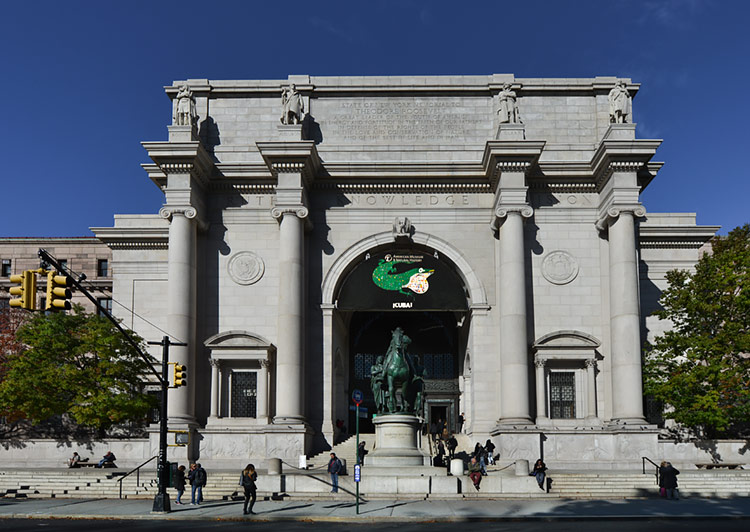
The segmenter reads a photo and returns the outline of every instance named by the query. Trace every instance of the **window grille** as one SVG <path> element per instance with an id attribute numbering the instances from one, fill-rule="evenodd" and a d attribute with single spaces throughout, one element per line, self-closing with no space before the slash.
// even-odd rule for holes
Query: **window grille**
<path id="1" fill-rule="evenodd" d="M 257 372 L 232 372 L 231 400 L 231 417 L 249 417 L 253 418 L 257 417 Z"/>
<path id="2" fill-rule="evenodd" d="M 564 419 L 573 419 L 576 417 L 575 408 L 575 374 L 572 372 L 552 372 L 550 375 L 550 406 L 551 418 Z"/>

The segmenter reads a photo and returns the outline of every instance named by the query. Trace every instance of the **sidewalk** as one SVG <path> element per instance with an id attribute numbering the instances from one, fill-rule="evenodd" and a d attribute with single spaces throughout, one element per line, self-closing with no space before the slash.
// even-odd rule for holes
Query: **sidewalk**
<path id="1" fill-rule="evenodd" d="M 354 502 L 337 500 L 325 501 L 260 501 L 255 505 L 256 516 L 242 516 L 242 501 L 209 501 L 197 506 L 172 504 L 173 512 L 166 514 L 151 514 L 152 500 L 72 499 L 0 500 L 0 518 L 137 519 L 204 520 L 229 520 L 351 522 L 387 521 L 392 522 L 436 522 L 528 520 L 648 519 L 659 517 L 672 519 L 689 518 L 701 518 L 750 519 L 750 498 L 716 499 L 703 499 L 693 498 L 676 501 L 660 500 L 501 500 L 447 501 L 443 500 L 391 501 L 378 500 L 360 503 L 360 514 L 356 515 Z"/>

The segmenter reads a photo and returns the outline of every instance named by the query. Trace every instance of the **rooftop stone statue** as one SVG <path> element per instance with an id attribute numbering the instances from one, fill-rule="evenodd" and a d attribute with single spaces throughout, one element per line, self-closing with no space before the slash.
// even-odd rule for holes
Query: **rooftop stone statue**
<path id="1" fill-rule="evenodd" d="M 610 123 L 626 123 L 630 121 L 629 117 L 631 113 L 631 97 L 623 81 L 618 81 L 613 89 L 609 93 L 608 97 L 609 105 Z"/>

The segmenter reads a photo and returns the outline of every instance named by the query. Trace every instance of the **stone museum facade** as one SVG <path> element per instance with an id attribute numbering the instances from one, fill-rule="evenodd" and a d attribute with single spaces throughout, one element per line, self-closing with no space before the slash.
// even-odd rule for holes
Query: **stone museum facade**
<path id="1" fill-rule="evenodd" d="M 661 140 L 637 139 L 633 103 L 639 84 L 612 77 L 584 79 L 515 78 L 511 73 L 482 76 L 418 77 L 335 77 L 289 76 L 288 80 L 222 81 L 191 79 L 165 87 L 174 113 L 167 140 L 143 142 L 151 161 L 142 167 L 165 196 L 159 213 L 115 216 L 114 227 L 92 229 L 112 251 L 114 298 L 132 305 L 132 313 L 115 307 L 115 314 L 146 339 L 159 340 L 166 331 L 187 347 L 171 347 L 171 360 L 188 366 L 189 386 L 169 391 L 169 428 L 192 431 L 186 457 L 219 467 L 251 458 L 262 464 L 268 456 L 290 460 L 327 449 L 338 438 L 337 419 L 353 428 L 352 390 L 364 391 L 362 429 L 372 431 L 371 366 L 385 353 L 393 330 L 400 326 L 412 341 L 408 348 L 425 371 L 423 415 L 426 423 L 444 419 L 453 431 L 462 412 L 472 441 L 494 440 L 503 458 L 535 459 L 544 444 L 544 457 L 558 466 L 631 467 L 643 456 L 659 457 L 656 426 L 648 422 L 642 390 L 641 362 L 643 341 L 666 326 L 651 316 L 670 268 L 690 268 L 717 228 L 696 226 L 694 214 L 648 213 L 639 198 L 663 164 L 652 160 Z"/>

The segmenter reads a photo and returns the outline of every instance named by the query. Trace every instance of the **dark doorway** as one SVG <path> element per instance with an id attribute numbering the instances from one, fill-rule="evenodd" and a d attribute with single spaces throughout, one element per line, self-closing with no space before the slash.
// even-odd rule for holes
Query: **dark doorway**
<path id="1" fill-rule="evenodd" d="M 370 368 L 379 356 L 385 355 L 391 340 L 391 333 L 397 327 L 401 327 L 412 340 L 409 350 L 412 356 L 419 357 L 419 362 L 425 369 L 427 376 L 425 383 L 427 402 L 430 396 L 429 390 L 433 388 L 457 390 L 458 368 L 458 330 L 455 312 L 411 311 L 382 311 L 378 312 L 355 312 L 350 323 L 350 351 L 352 358 L 350 365 L 349 385 L 347 399 L 354 389 L 360 389 L 365 394 L 360 414 L 360 432 L 374 432 L 372 417 L 375 412 L 375 406 L 370 384 Z M 350 410 L 348 426 L 353 433 L 355 425 L 355 412 Z M 437 406 L 442 409 L 441 420 L 448 419 L 448 406 Z M 424 412 L 420 414 L 428 418 L 432 412 Z"/>

